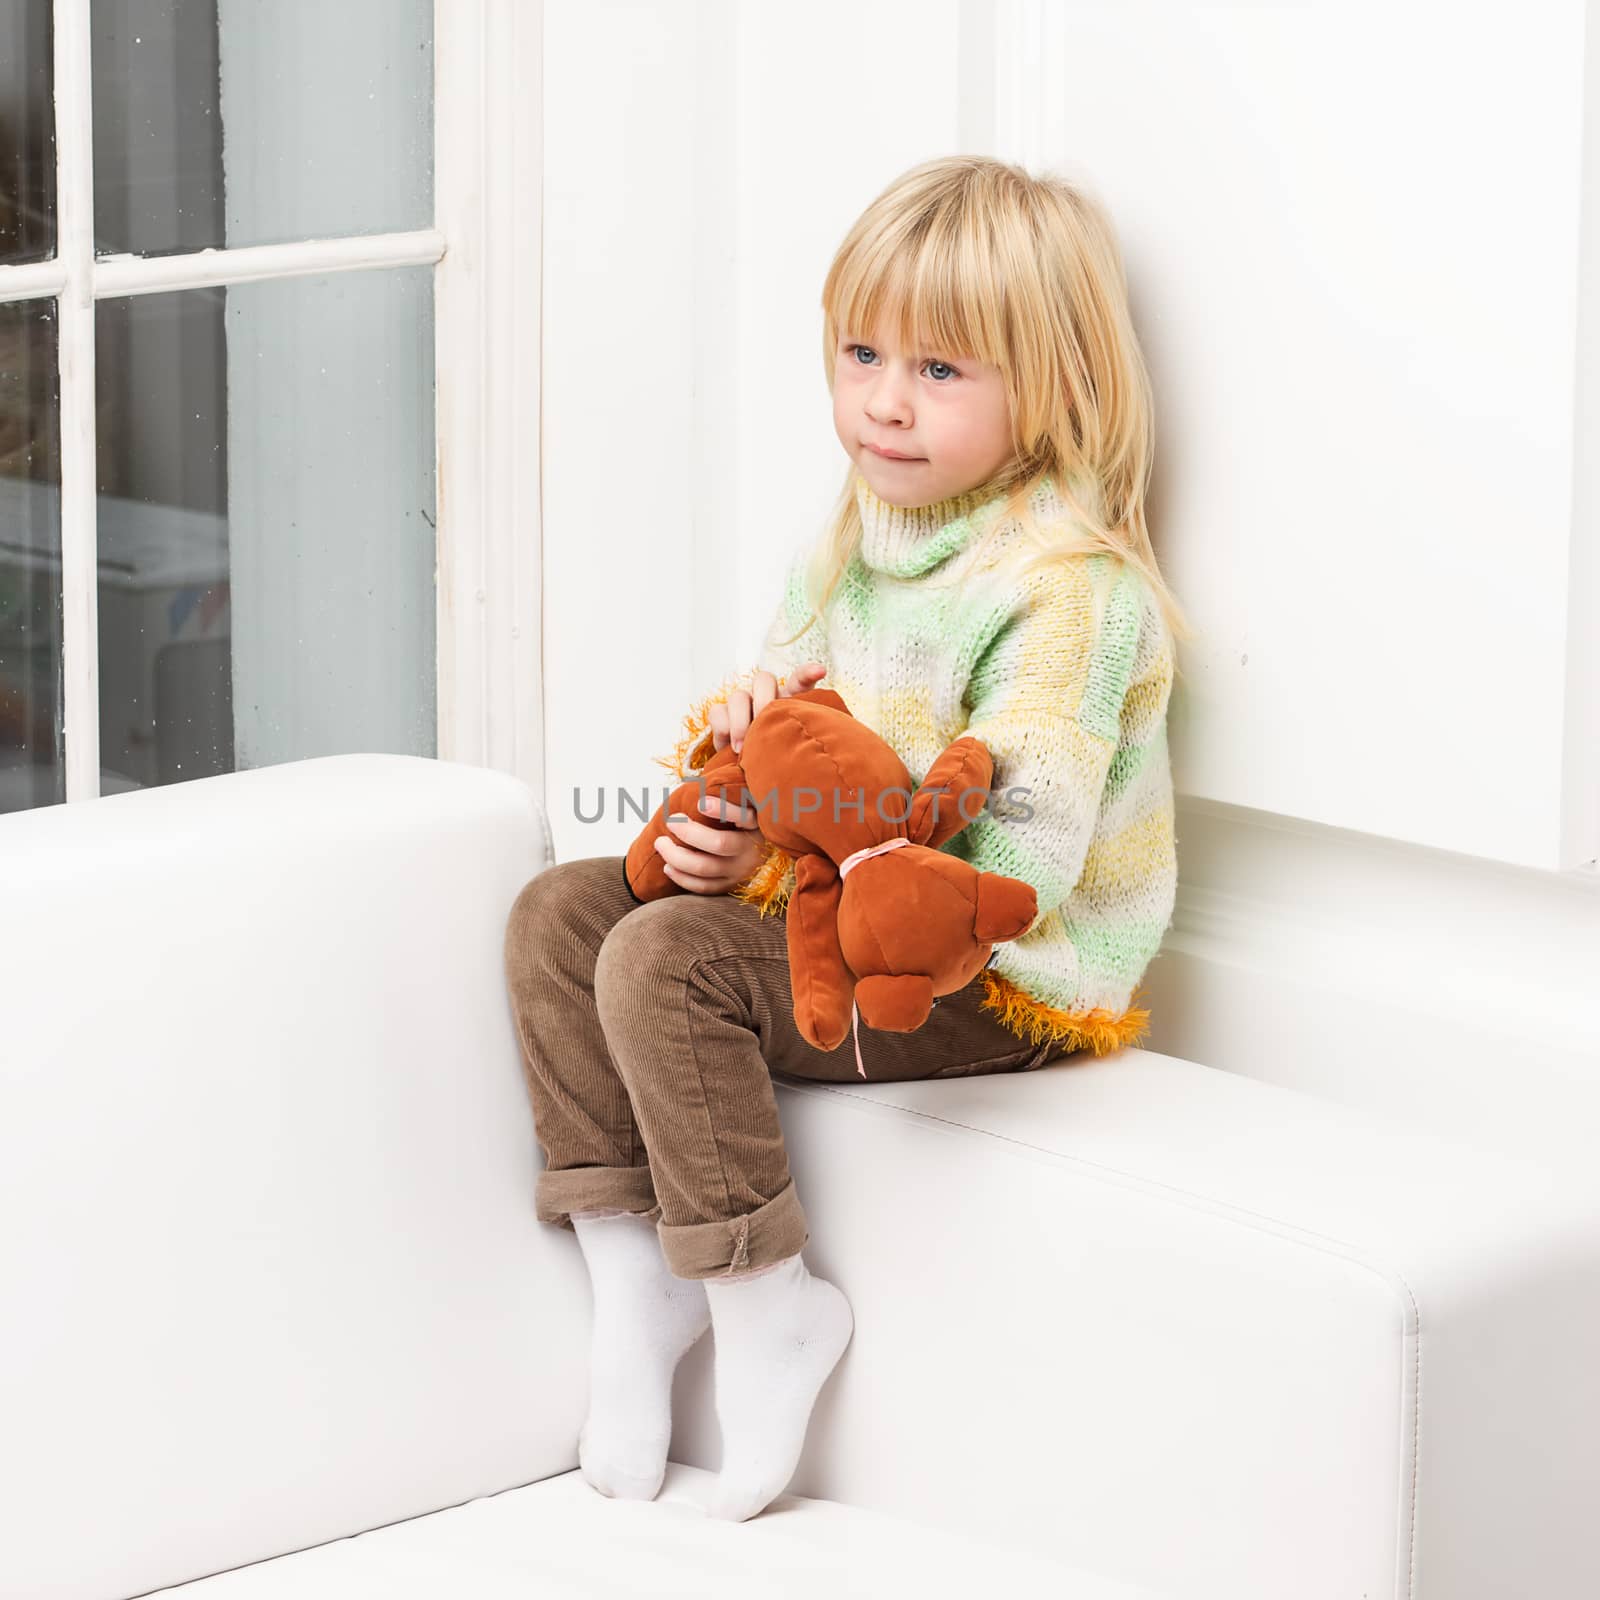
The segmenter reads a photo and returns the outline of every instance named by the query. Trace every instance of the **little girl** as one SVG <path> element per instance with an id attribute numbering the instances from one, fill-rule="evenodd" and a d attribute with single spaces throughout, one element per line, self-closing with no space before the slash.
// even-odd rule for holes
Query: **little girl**
<path id="1" fill-rule="evenodd" d="M 930 161 L 901 176 L 870 205 L 839 248 L 823 288 L 825 358 L 836 432 L 852 465 L 826 538 L 795 556 L 757 668 L 722 686 L 692 711 L 667 767 L 682 779 L 746 730 L 772 699 L 826 683 L 899 754 L 916 784 L 957 736 L 978 737 L 994 756 L 994 791 L 984 812 L 942 847 L 978 868 L 1027 880 L 1037 893 L 1036 921 L 913 1032 L 858 1031 L 869 1082 L 1036 1070 L 1084 1048 L 1101 1054 L 1142 1038 L 1149 1014 L 1132 1001 L 1172 916 L 1176 883 L 1174 812 L 1165 723 L 1178 639 L 1191 632 L 1159 572 L 1144 519 L 1152 430 L 1148 377 L 1130 322 L 1120 250 L 1100 207 L 1072 186 L 981 156 Z M 770 1075 L 858 1083 L 855 1036 L 830 1053 L 811 1047 L 794 1026 L 783 910 L 794 880 L 791 860 L 764 842 L 748 809 L 730 830 L 684 815 L 658 844 L 666 875 L 685 892 L 642 904 L 632 897 L 620 855 L 576 860 L 545 869 L 519 893 L 505 932 L 506 972 L 545 1169 L 537 1179 L 536 1217 L 574 1230 L 594 1286 L 589 1405 L 578 1448 L 581 1472 L 604 1494 L 653 1499 L 664 1477 L 675 1366 L 707 1326 L 715 1326 L 715 1393 L 724 1453 L 711 1513 L 742 1520 L 762 1511 L 791 1481 L 817 1394 L 850 1340 L 854 1318 L 843 1293 L 803 1264 L 808 1225 L 788 1165 Z"/>

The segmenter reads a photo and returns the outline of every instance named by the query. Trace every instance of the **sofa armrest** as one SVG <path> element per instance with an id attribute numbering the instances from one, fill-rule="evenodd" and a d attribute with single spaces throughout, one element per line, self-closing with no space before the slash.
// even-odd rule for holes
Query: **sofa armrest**
<path id="1" fill-rule="evenodd" d="M 532 1204 L 538 1154 L 504 982 L 501 940 L 514 896 L 549 860 L 539 803 L 515 778 L 462 764 L 390 755 L 350 755 L 291 763 L 0 818 L 0 867 L 9 912 L 0 928 L 6 1007 L 0 1063 L 0 1271 L 9 1310 L 0 1323 L 1 1595 L 129 1595 L 412 1516 L 572 1468 L 584 1390 L 589 1285 L 570 1237 L 537 1225 Z"/>

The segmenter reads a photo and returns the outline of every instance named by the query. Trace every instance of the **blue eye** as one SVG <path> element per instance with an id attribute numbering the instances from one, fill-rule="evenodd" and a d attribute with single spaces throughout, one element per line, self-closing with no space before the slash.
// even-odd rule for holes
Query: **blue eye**
<path id="1" fill-rule="evenodd" d="M 875 359 L 876 353 L 872 348 L 859 344 L 850 344 L 845 347 L 846 354 L 854 358 L 862 354 Z M 940 368 L 950 379 L 960 375 L 949 363 L 937 360 L 931 360 L 924 364 L 931 368 Z M 855 360 L 856 365 L 867 365 L 867 361 Z M 941 378 L 936 375 L 936 382 L 945 382 L 949 379 Z"/>

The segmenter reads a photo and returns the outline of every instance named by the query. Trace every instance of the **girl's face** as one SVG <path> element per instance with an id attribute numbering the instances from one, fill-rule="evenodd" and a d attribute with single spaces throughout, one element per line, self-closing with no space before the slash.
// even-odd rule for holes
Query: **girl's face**
<path id="1" fill-rule="evenodd" d="M 975 488 L 1001 469 L 1012 455 L 1010 408 L 999 369 L 952 352 L 901 350 L 883 328 L 875 340 L 856 330 L 842 330 L 836 350 L 833 396 L 836 435 L 876 496 L 902 508 L 925 505 Z"/>

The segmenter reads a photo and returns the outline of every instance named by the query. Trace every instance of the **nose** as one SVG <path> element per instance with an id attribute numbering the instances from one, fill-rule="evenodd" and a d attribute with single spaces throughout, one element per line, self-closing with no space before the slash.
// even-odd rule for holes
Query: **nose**
<path id="1" fill-rule="evenodd" d="M 865 413 L 877 426 L 906 425 L 913 419 L 907 386 L 893 368 L 886 367 L 878 375 L 868 391 L 863 407 Z"/>

